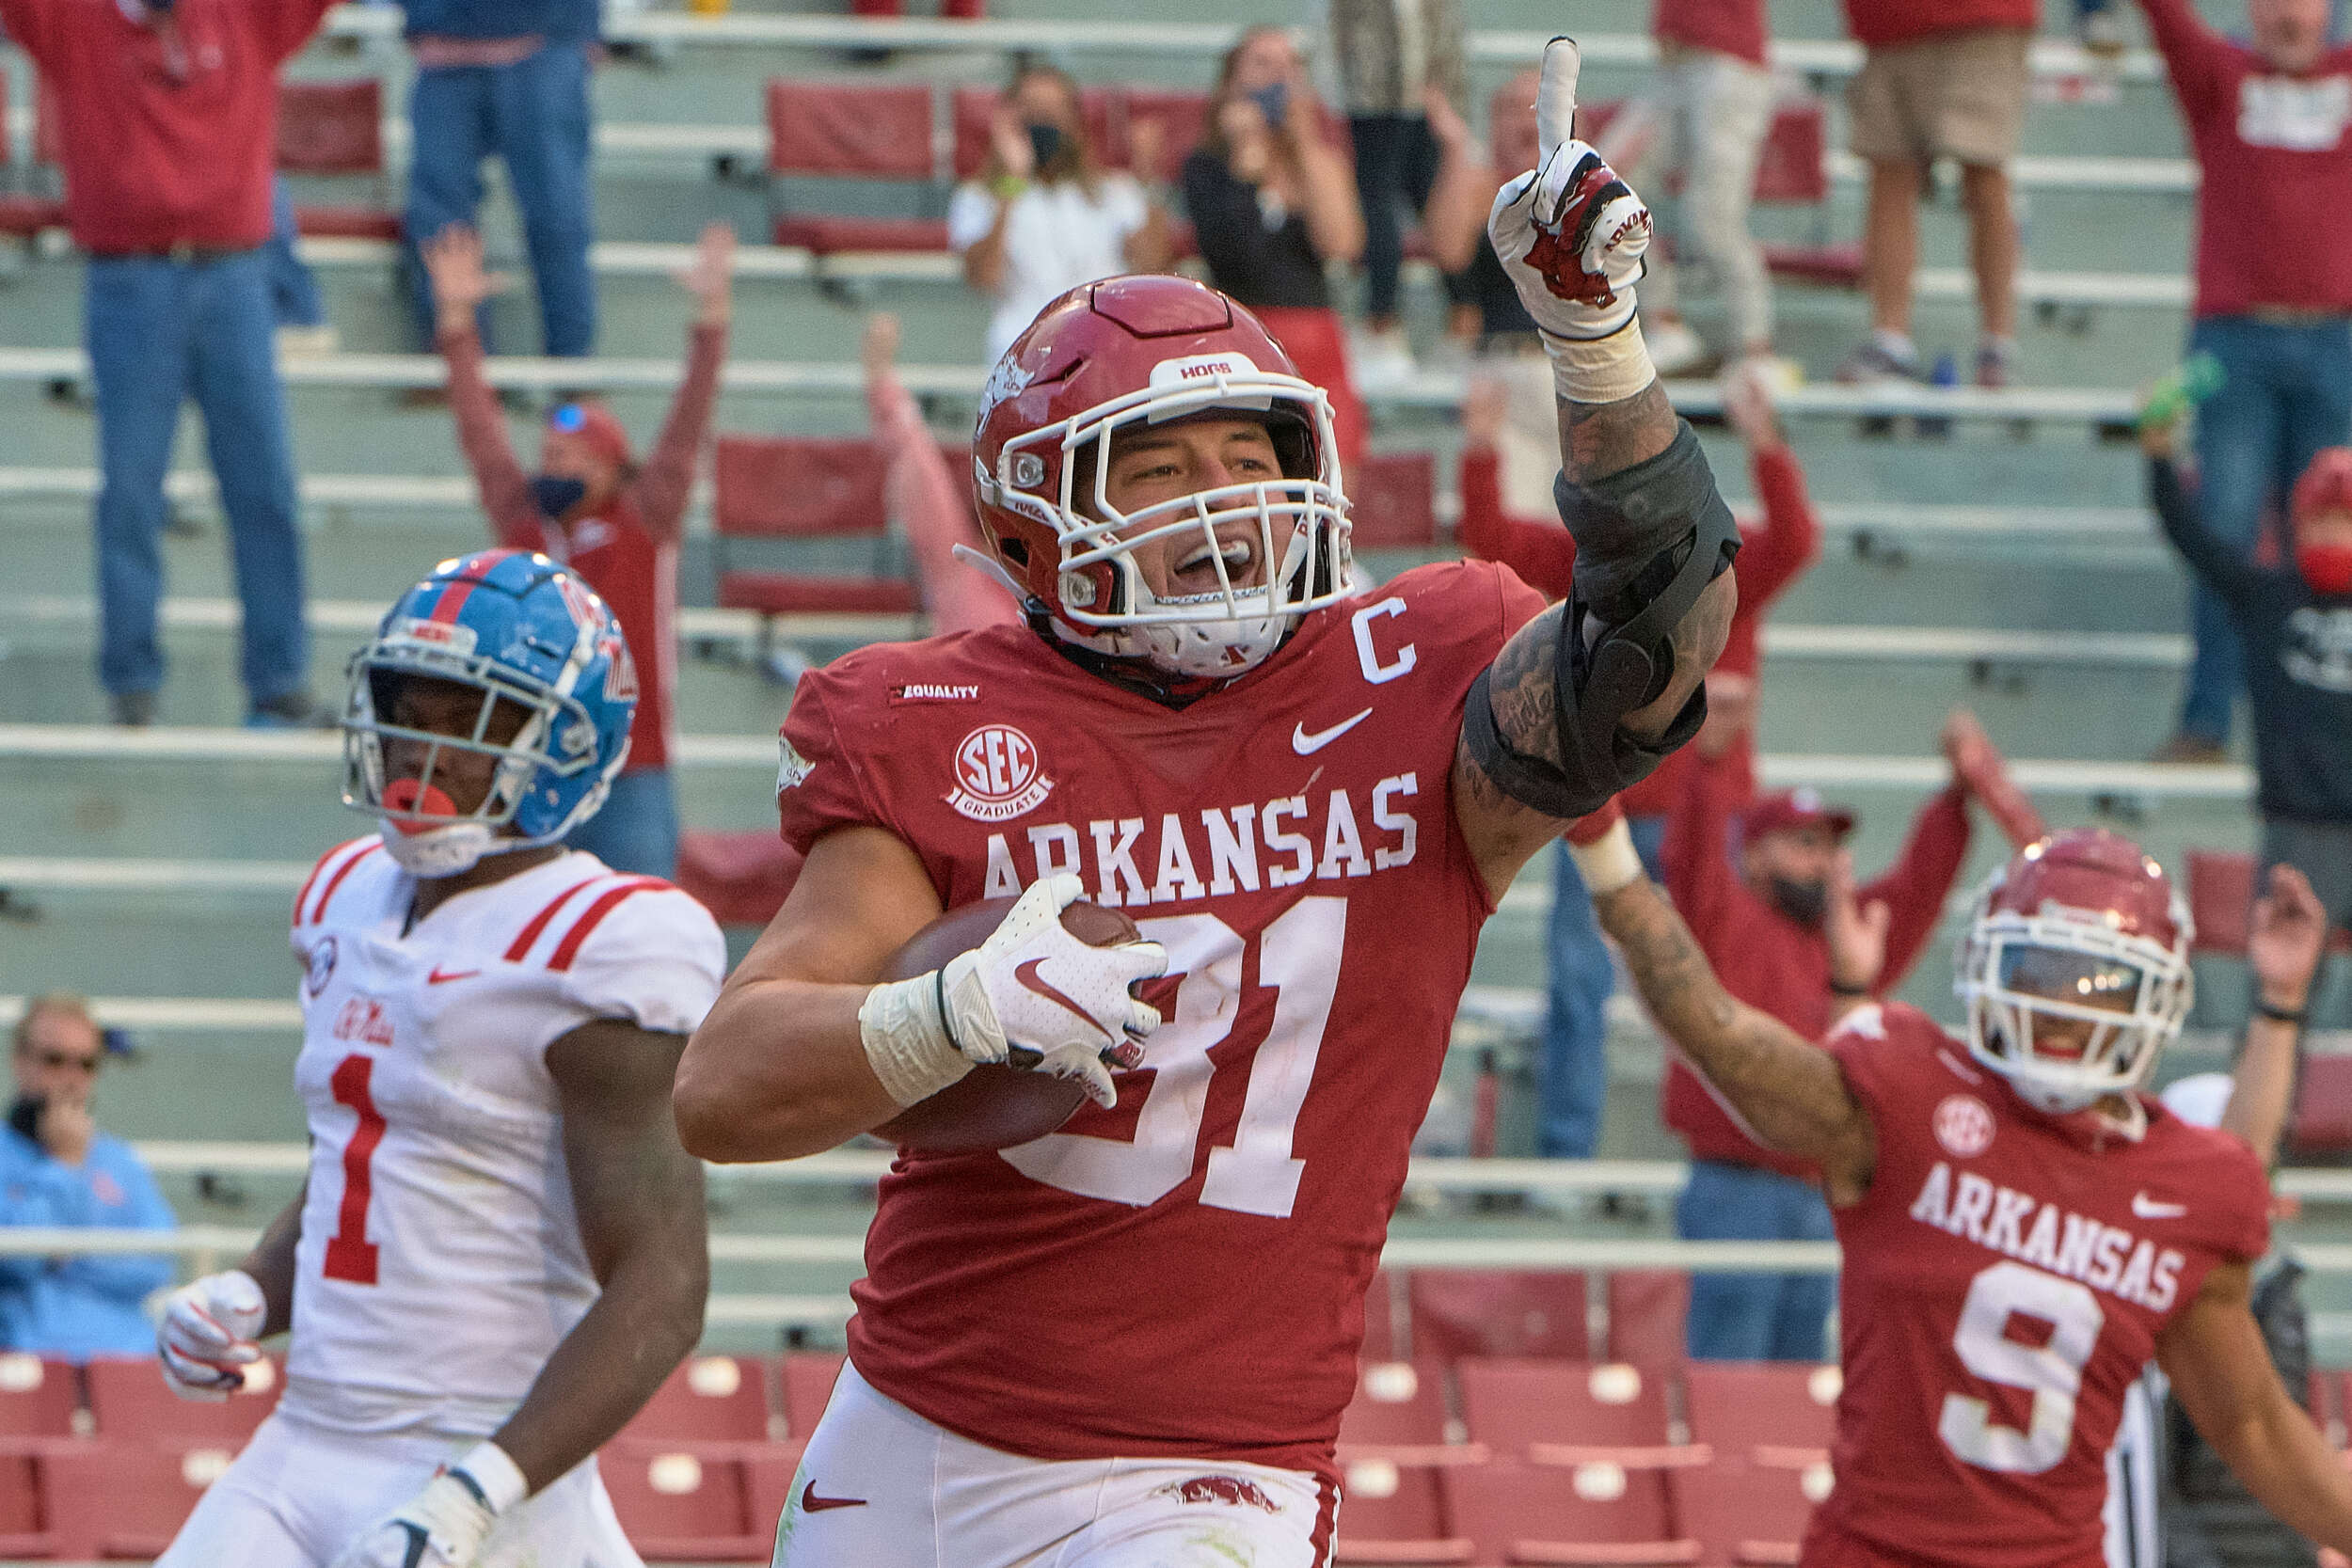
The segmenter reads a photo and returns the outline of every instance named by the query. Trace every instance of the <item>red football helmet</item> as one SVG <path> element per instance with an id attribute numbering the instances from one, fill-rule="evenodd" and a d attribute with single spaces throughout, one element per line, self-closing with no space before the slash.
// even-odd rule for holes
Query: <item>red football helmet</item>
<path id="1" fill-rule="evenodd" d="M 1003 568 L 1079 641 L 1104 653 L 1144 658 L 1174 675 L 1236 676 L 1263 660 L 1300 616 L 1342 598 L 1351 577 L 1347 515 L 1328 398 L 1306 380 L 1253 315 L 1215 290 L 1180 277 L 1135 275 L 1083 285 L 1050 304 L 1001 358 L 984 389 L 972 453 L 982 530 Z M 1215 410 L 1263 416 L 1281 464 L 1282 482 L 1224 484 L 1122 515 L 1107 496 L 1114 433 Z M 1163 599 L 1152 593 L 1132 553 L 1139 544 L 1191 533 L 1216 567 L 1218 589 Z M 1242 564 L 1257 583 L 1236 587 L 1228 564 Z"/>
<path id="2" fill-rule="evenodd" d="M 1959 952 L 1955 990 L 1966 1006 L 1970 1054 L 2007 1078 L 2027 1102 L 2056 1115 L 2083 1109 L 2106 1095 L 2130 1091 L 2144 1083 L 2162 1049 L 2177 1035 L 2194 998 L 2188 954 L 2194 926 L 2186 904 L 2159 865 L 2130 841 L 2101 829 L 2076 829 L 2049 835 L 2027 847 L 1987 879 Z M 2079 1049 L 2054 1052 L 2035 1039 L 2036 1018 L 2076 1021 L 2090 1026 Z"/>

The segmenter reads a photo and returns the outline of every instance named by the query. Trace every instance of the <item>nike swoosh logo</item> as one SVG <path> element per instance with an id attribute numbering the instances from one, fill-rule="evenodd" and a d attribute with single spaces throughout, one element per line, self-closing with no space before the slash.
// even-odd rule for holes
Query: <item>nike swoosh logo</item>
<path id="1" fill-rule="evenodd" d="M 1044 959 L 1036 958 L 1018 966 L 1014 974 L 1022 986 L 1063 1007 L 1104 1035 L 1107 1042 L 1111 1037 L 1089 1012 L 1041 976 L 1038 973 Z"/>
<path id="2" fill-rule="evenodd" d="M 443 972 L 437 966 L 428 974 L 428 985 L 437 985 L 477 976 L 483 972 L 479 970 L 457 972 Z"/>
<path id="3" fill-rule="evenodd" d="M 810 1513 L 830 1510 L 868 1505 L 866 1499 L 853 1499 L 842 1497 L 825 1497 L 816 1494 L 813 1481 L 805 1485 L 800 1501 L 803 1513 Z"/>
<path id="4" fill-rule="evenodd" d="M 1305 731 L 1302 722 L 1295 724 L 1292 743 L 1296 753 L 1302 756 L 1311 754 L 1337 739 L 1371 715 L 1373 708 L 1367 707 L 1357 714 L 1327 729 L 1311 734 Z"/>
<path id="5" fill-rule="evenodd" d="M 2186 1205 L 2154 1200 L 2143 1192 L 2134 1194 L 2131 1207 L 2135 1216 L 2143 1219 L 2162 1219 L 2183 1217 L 2187 1212 Z"/>

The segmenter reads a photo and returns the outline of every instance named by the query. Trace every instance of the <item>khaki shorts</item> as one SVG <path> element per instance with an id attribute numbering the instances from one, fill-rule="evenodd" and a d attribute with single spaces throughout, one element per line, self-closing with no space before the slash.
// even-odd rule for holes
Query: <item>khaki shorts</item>
<path id="1" fill-rule="evenodd" d="M 1937 34 L 1901 44 L 1867 48 L 1864 68 L 1851 82 L 1848 98 L 1851 150 L 1862 159 L 1883 161 L 1948 157 L 1972 165 L 2005 165 L 2017 151 L 2027 98 L 2029 33 L 2020 29 L 1985 26 Z"/>

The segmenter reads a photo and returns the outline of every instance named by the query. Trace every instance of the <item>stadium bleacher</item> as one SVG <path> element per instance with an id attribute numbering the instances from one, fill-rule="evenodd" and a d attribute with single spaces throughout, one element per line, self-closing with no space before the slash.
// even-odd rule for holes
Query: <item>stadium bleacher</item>
<path id="1" fill-rule="evenodd" d="M 2251 847 L 2244 767 L 2150 768 L 2183 656 L 2183 581 L 2143 512 L 2137 450 L 2108 438 L 2181 347 L 2191 166 L 2155 61 L 2141 50 L 2102 67 L 2053 34 L 2036 49 L 2037 103 L 2027 120 L 2022 384 L 2001 393 L 1838 388 L 1825 377 L 1866 320 L 1850 289 L 1782 281 L 1785 346 L 1818 377 L 1786 403 L 1827 532 L 1823 558 L 1768 628 L 1763 777 L 1853 800 L 1865 867 L 1891 857 L 1913 801 L 1944 780 L 1932 736 L 1949 705 L 1974 706 L 2053 822 L 2116 822 L 2169 862 Z M 77 399 L 80 268 L 61 242 L 24 60 L 7 52 L 0 166 L 0 1022 L 31 992 L 78 987 L 144 1048 L 103 1085 L 106 1125 L 145 1144 L 183 1217 L 188 1263 L 227 1255 L 290 1194 L 302 1170 L 284 905 L 320 848 L 347 835 L 330 738 L 238 732 L 233 610 L 208 477 L 179 474 L 166 634 L 174 670 L 157 730 L 110 731 L 89 671 L 91 421 Z M 674 382 L 681 307 L 666 279 L 707 217 L 739 228 L 739 317 L 717 428 L 759 443 L 862 436 L 858 327 L 875 307 L 905 322 L 904 378 L 945 442 L 967 437 L 985 313 L 936 245 L 880 249 L 873 223 L 935 225 L 955 155 L 957 91 L 995 83 L 1011 50 L 1057 50 L 1084 82 L 1164 111 L 1205 87 L 1216 52 L 1269 8 L 1248 0 L 1195 0 L 1179 21 L 1139 20 L 1110 0 L 993 0 L 987 23 L 872 22 L 741 0 L 730 14 L 637 11 L 613 27 L 645 54 L 600 75 L 596 192 L 605 325 L 597 359 L 494 358 L 490 379 L 528 403 L 557 388 L 603 387 L 632 428 L 649 430 Z M 1656 1123 L 1657 1043 L 1630 1007 L 1617 1014 L 1605 1163 L 1421 1162 L 1393 1230 L 1378 1333 L 1343 1442 L 1351 1493 L 1343 1562 L 1491 1562 L 1500 1543 L 1621 1542 L 1613 1561 L 1783 1563 L 1828 1477 L 1781 1386 L 1773 1444 L 1744 1416 L 1756 1393 L 1687 1371 L 1677 1351 L 1686 1271 L 1787 1259 L 1666 1241 L 1679 1148 Z M 317 689 L 336 690 L 343 654 L 418 568 L 485 538 L 444 414 L 401 407 L 396 392 L 438 383 L 438 360 L 412 353 L 388 236 L 407 143 L 395 8 L 344 6 L 291 71 L 317 116 L 288 159 L 342 352 L 286 365 L 310 541 Z M 796 1453 L 831 1384 L 880 1156 L 852 1151 L 775 1173 L 714 1172 L 714 1295 L 703 1349 L 606 1455 L 608 1484 L 649 1556 L 762 1561 Z M 868 536 L 808 544 L 814 577 L 858 574 L 865 596 L 726 590 L 735 512 L 707 484 L 695 504 L 683 580 L 680 796 L 691 828 L 755 833 L 771 825 L 774 731 L 788 700 L 747 654 L 770 633 L 818 656 L 917 628 L 901 559 Z M 158 1386 L 147 1364 L 86 1375 L 0 1354 L 0 1560 L 151 1555 L 233 1448 L 248 1411 L 120 1441 Z M 1460 368 L 1432 354 L 1412 384 L 1373 396 L 1383 572 L 1449 549 Z M 1535 863 L 1486 931 L 1445 1094 L 1467 1102 L 1486 1053 L 1518 1085 L 1542 968 L 1546 860 Z M 921 101 L 925 145 L 892 166 L 826 171 L 774 158 L 771 81 L 896 88 Z M 1861 197 L 1836 93 L 1856 62 L 1832 0 L 1775 0 L 1776 55 L 1791 84 L 1831 103 L 1821 205 L 1766 210 L 1761 232 L 1794 245 L 1856 234 Z M 1479 1357 L 1546 1356 L 1578 1367 L 1582 1403 L 1657 1415 L 1644 1430 L 1482 1433 Z M 2352 1180 L 2340 1171 L 2288 1172 L 2323 1361 L 2352 1363 Z M 1926 214 L 1919 335 L 1931 353 L 1974 341 L 1959 214 L 1947 197 Z M 1591 95 L 1636 91 L 1650 62 L 1647 0 L 1579 0 Z M 1480 0 L 1471 52 L 1476 102 L 1534 55 L 1561 9 L 1534 0 Z M 2218 1064 L 2246 997 L 2240 942 L 2200 952 L 2201 1010 L 2167 1074 Z M 2352 1073 L 2330 1054 L 2296 1134 L 2312 1157 L 2352 1145 Z M 1949 1018 L 1947 942 L 1940 940 L 1901 994 Z M 1426 267 L 1408 269 L 1407 320 L 1427 347 L 1443 305 Z M 494 308 L 503 347 L 536 347 L 526 298 Z M 1530 1147 L 1525 1096 L 1505 1094 L 1498 1140 L 1506 1154 Z M 1747 482 L 1726 436 L 1703 433 L 1735 499 Z M 493 258 L 519 255 L 511 212 L 492 207 Z M 1718 411 L 1711 385 L 1675 389 L 1694 417 Z M 1963 885 L 1992 864 L 1994 834 L 1980 832 Z M 844 65 L 841 49 L 890 50 L 882 66 Z"/>

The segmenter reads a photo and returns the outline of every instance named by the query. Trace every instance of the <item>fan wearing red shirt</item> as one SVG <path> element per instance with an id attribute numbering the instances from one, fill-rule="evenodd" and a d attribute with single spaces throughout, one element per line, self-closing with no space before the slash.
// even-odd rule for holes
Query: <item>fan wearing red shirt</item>
<path id="1" fill-rule="evenodd" d="M 1843 0 L 1849 29 L 1865 49 L 1865 65 L 1849 85 L 1850 150 L 1869 164 L 1864 276 L 1871 303 L 1873 334 L 1839 367 L 1839 380 L 1862 382 L 1919 377 L 1921 359 L 1910 335 L 1917 247 L 1917 211 L 1934 161 L 1947 158 L 1960 164 L 1981 329 L 1974 366 L 1976 385 L 1997 388 L 2012 379 L 2016 349 L 2015 277 L 2020 244 L 2007 167 L 2018 148 L 2027 99 L 2028 46 L 2037 23 L 2037 0 Z"/>
<path id="2" fill-rule="evenodd" d="M 2352 425 L 2352 47 L 2330 47 L 2328 0 L 2249 0 L 2250 42 L 2228 40 L 2204 24 L 2185 0 L 2141 0 L 2203 175 L 2197 198 L 2194 305 L 2189 344 L 2221 362 L 2223 385 L 2197 410 L 2196 441 L 2204 517 L 2213 533 L 2241 556 L 2251 557 L 2264 511 L 2290 492 L 2322 449 L 2343 444 Z M 2195 655 L 2185 686 L 2178 733 L 2161 760 L 2213 761 L 2225 754 L 2234 702 L 2245 687 L 2244 652 L 2225 604 L 2201 584 L 2191 590 Z"/>
<path id="3" fill-rule="evenodd" d="M 1548 1005 L 1537 1069 L 1539 1153 L 1551 1158 L 1590 1158 L 1597 1146 L 1606 1094 L 1605 1006 L 1614 988 L 1614 966 L 1565 847 L 1554 855 L 1548 952 Z M 1766 611 L 1819 555 L 1820 525 L 1807 498 L 1802 467 L 1783 438 L 1763 376 L 1749 368 L 1724 378 L 1726 415 L 1748 447 L 1752 479 L 1761 504 L 1761 527 L 1743 531 L 1739 601 L 1724 652 L 1708 680 L 1710 692 L 1751 689 L 1759 673 L 1758 628 Z M 1505 467 L 1533 467 L 1532 444 L 1508 415 L 1534 411 L 1515 399 L 1524 385 L 1488 376 L 1473 385 L 1463 413 L 1466 439 L 1460 461 L 1458 541 L 1470 554 L 1502 562 L 1549 598 L 1566 597 L 1572 584 L 1576 542 L 1557 521 L 1513 515 L 1505 506 Z M 1618 797 L 1647 865 L 1662 876 L 1659 854 L 1666 819 L 1692 758 L 1687 748 Z M 1742 726 L 1724 765 L 1735 772 L 1738 801 L 1752 794 L 1752 736 Z"/>
<path id="4" fill-rule="evenodd" d="M 688 504 L 725 359 L 735 238 L 731 228 L 715 222 L 704 230 L 694 262 L 677 280 L 696 303 L 685 372 L 658 442 L 643 465 L 633 461 L 626 431 L 607 407 L 575 399 L 555 405 L 543 435 L 539 473 L 526 474 L 511 449 L 500 403 L 484 376 L 477 308 L 504 283 L 483 270 L 481 240 L 473 230 L 454 225 L 421 246 L 437 310 L 437 344 L 445 359 L 457 434 L 498 542 L 509 547 L 540 551 L 572 567 L 612 607 L 634 657 L 641 687 L 627 760 L 601 812 L 566 840 L 617 870 L 667 878 L 675 874 L 679 823 L 669 764 L 675 748 L 676 555 Z"/>
<path id="5" fill-rule="evenodd" d="M 2190 1006 L 2189 912 L 2159 865 L 2102 829 L 2068 831 L 2029 845 L 1992 877 L 1977 902 L 1956 964 L 1967 1024 L 1957 1038 L 1911 1007 L 1857 1002 L 1823 1045 L 1727 992 L 1663 892 L 1644 877 L 1626 833 L 1613 828 L 1579 853 L 1603 922 L 1655 1014 L 1722 1095 L 1774 1149 L 1820 1168 L 1844 1253 L 1835 1491 L 1815 1513 L 1802 1560 L 1814 1568 L 2094 1568 L 2103 1563 L 2104 1466 L 2127 1389 L 2152 1356 L 2165 1369 L 2183 1409 L 2265 1507 L 2314 1542 L 2352 1547 L 2352 1480 L 2274 1371 L 2250 1308 L 2250 1267 L 2267 1246 L 2268 1183 L 2244 1140 L 2182 1121 L 2142 1087 Z"/>

